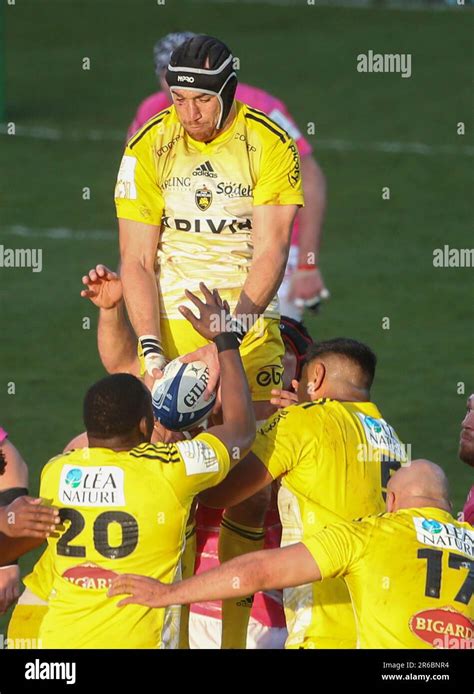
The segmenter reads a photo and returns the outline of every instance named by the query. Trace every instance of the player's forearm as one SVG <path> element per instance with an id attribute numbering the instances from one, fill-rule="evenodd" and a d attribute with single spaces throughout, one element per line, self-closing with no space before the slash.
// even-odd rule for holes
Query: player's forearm
<path id="1" fill-rule="evenodd" d="M 247 380 L 239 353 L 237 349 L 229 349 L 219 353 L 220 375 L 223 427 L 229 430 L 229 435 L 225 440 L 232 444 L 230 449 L 237 449 L 239 455 L 233 456 L 236 461 L 243 456 L 244 452 L 252 446 L 256 433 L 256 425 L 253 406 Z M 234 451 L 230 451 L 232 456 Z"/>
<path id="2" fill-rule="evenodd" d="M 203 602 L 216 599 L 223 599 L 243 597 L 253 594 L 268 587 L 269 578 L 265 566 L 267 550 L 244 555 L 226 562 L 219 567 L 195 576 L 189 579 L 170 585 L 163 595 L 163 607 L 174 604 L 189 604 L 197 602 Z"/>
<path id="3" fill-rule="evenodd" d="M 131 325 L 137 336 L 148 335 L 155 335 L 160 338 L 159 311 L 159 302 L 156 276 L 152 267 L 147 267 L 135 259 L 129 261 L 122 258 L 121 278 L 126 306 Z"/>
<path id="4" fill-rule="evenodd" d="M 124 301 L 120 301 L 115 307 L 108 309 L 100 308 L 98 330 L 98 349 L 101 360 L 106 370 L 110 373 L 130 373 L 138 377 L 140 370 L 137 354 L 137 339 L 126 317 Z"/>
<path id="5" fill-rule="evenodd" d="M 247 328 L 251 327 L 250 323 L 254 322 L 265 310 L 277 292 L 283 279 L 288 258 L 289 245 L 280 246 L 276 243 L 274 247 L 266 249 L 254 258 L 249 272 L 233 314 L 245 322 Z"/>
<path id="6" fill-rule="evenodd" d="M 36 538 L 15 538 L 9 537 L 0 530 L 0 565 L 7 565 L 14 562 L 25 553 L 41 545 L 44 541 L 44 539 Z"/>
<path id="7" fill-rule="evenodd" d="M 323 172 L 312 156 L 308 155 L 302 159 L 302 177 L 305 205 L 299 212 L 299 221 L 300 225 L 298 247 L 298 264 L 318 264 L 324 216 L 326 207 L 326 182 Z"/>

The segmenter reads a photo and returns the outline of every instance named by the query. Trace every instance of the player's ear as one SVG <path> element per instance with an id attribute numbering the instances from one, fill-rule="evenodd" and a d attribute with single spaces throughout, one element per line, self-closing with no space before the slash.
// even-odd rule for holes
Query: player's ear
<path id="1" fill-rule="evenodd" d="M 396 497 L 394 492 L 389 490 L 387 491 L 386 500 L 386 506 L 387 512 L 391 513 L 391 512 L 395 511 Z"/>
<path id="2" fill-rule="evenodd" d="M 150 417 L 145 416 L 140 419 L 139 425 L 139 429 L 141 433 L 144 437 L 146 441 L 150 442 L 153 431 L 154 420 L 152 418 L 150 421 Z"/>
<path id="3" fill-rule="evenodd" d="M 315 366 L 314 373 L 313 388 L 315 392 L 320 389 L 322 385 L 326 375 L 326 369 L 325 365 L 321 362 L 317 362 Z"/>

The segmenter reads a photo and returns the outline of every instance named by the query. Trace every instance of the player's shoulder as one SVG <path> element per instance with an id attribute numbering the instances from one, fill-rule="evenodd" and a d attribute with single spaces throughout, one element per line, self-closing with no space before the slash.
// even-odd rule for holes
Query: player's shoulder
<path id="1" fill-rule="evenodd" d="M 299 417 L 315 419 L 319 418 L 322 419 L 328 416 L 329 413 L 338 412 L 338 401 L 326 397 L 322 397 L 311 401 L 301 403 L 296 406 L 295 407 Z"/>
<path id="2" fill-rule="evenodd" d="M 127 148 L 133 150 L 144 143 L 151 138 L 155 139 L 159 139 L 160 135 L 166 138 L 166 132 L 172 127 L 179 123 L 176 115 L 174 106 L 170 106 L 157 113 L 144 123 L 140 129 L 127 141 Z"/>
<path id="3" fill-rule="evenodd" d="M 239 112 L 240 116 L 245 123 L 247 130 L 253 133 L 265 144 L 270 147 L 279 146 L 288 146 L 294 142 L 288 132 L 267 114 L 263 111 L 255 108 L 243 102 L 237 102 L 241 104 Z"/>
<path id="4" fill-rule="evenodd" d="M 41 471 L 41 477 L 42 481 L 53 476 L 62 469 L 63 466 L 69 464 L 77 464 L 79 465 L 82 459 L 82 449 L 72 449 L 55 455 L 46 462 Z"/>
<path id="5" fill-rule="evenodd" d="M 128 455 L 132 460 L 151 461 L 157 463 L 171 464 L 180 462 L 180 458 L 179 451 L 176 444 L 172 443 L 165 443 L 159 442 L 157 443 L 144 443 L 140 444 L 131 450 Z"/>

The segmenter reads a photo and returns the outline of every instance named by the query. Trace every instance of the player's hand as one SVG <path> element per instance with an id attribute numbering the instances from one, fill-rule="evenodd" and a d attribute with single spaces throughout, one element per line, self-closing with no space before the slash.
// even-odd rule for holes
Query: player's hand
<path id="1" fill-rule="evenodd" d="M 117 273 L 112 271 L 104 265 L 98 264 L 96 267 L 91 269 L 88 274 L 82 277 L 82 281 L 86 288 L 81 291 L 81 296 L 85 298 L 89 298 L 93 304 L 102 309 L 111 309 L 115 307 L 122 301 L 123 297 L 122 283 Z"/>
<path id="2" fill-rule="evenodd" d="M 117 607 L 122 607 L 128 604 L 137 604 L 149 607 L 156 608 L 167 606 L 168 604 L 164 598 L 170 587 L 154 579 L 143 576 L 130 574 L 122 574 L 113 580 L 108 591 L 108 597 L 112 597 L 125 594 L 130 595 L 117 603 Z"/>
<path id="3" fill-rule="evenodd" d="M 224 331 L 229 328 L 230 318 L 229 306 L 227 302 L 222 300 L 217 289 L 213 289 L 212 293 L 202 281 L 199 286 L 205 300 L 205 304 L 197 295 L 186 289 L 185 292 L 186 297 L 198 308 L 200 315 L 198 319 L 188 307 L 181 305 L 179 307 L 179 311 L 192 325 L 197 332 L 206 339 L 211 340 Z"/>
<path id="4" fill-rule="evenodd" d="M 18 564 L 5 567 L 0 567 L 0 614 L 5 613 L 8 609 L 18 598 L 20 594 L 20 586 L 19 582 L 20 578 L 20 573 Z"/>
<path id="5" fill-rule="evenodd" d="M 219 334 L 225 331 L 230 321 L 230 314 L 228 302 L 222 300 L 217 290 L 211 292 L 204 283 L 200 283 L 200 288 L 206 303 L 202 302 L 198 297 L 188 290 L 185 290 L 185 294 L 199 310 L 200 314 L 198 319 L 190 309 L 182 305 L 178 308 L 183 316 L 191 323 L 198 333 L 207 339 L 211 340 Z M 204 395 L 205 401 L 209 398 L 216 388 L 219 379 L 220 371 L 217 349 L 213 342 L 180 358 L 183 363 L 189 363 L 201 359 L 209 368 L 209 380 Z"/>
<path id="6" fill-rule="evenodd" d="M 309 306 L 310 309 L 319 306 L 321 299 L 327 300 L 330 296 L 329 292 L 326 287 L 320 270 L 315 267 L 314 270 L 296 270 L 291 277 L 289 296 L 289 300 L 294 302 L 299 307 Z"/>
<path id="7" fill-rule="evenodd" d="M 271 404 L 276 405 L 279 409 L 284 408 L 289 406 L 294 405 L 299 403 L 299 398 L 297 393 L 299 385 L 299 382 L 294 378 L 291 383 L 291 384 L 295 392 L 288 391 L 281 389 L 272 389 L 271 392 L 272 397 L 270 400 Z"/>
<path id="8" fill-rule="evenodd" d="M 41 498 L 34 498 L 26 496 L 21 496 L 0 510 L 0 530 L 6 535 L 13 538 L 25 537 L 42 538 L 46 538 L 55 531 L 60 523 L 59 511 L 57 508 L 43 505 Z"/>
<path id="9" fill-rule="evenodd" d="M 158 420 L 154 420 L 154 430 L 152 434 L 151 443 L 163 443 L 167 444 L 185 440 L 186 438 L 182 432 L 172 431 L 163 426 L 163 424 Z"/>

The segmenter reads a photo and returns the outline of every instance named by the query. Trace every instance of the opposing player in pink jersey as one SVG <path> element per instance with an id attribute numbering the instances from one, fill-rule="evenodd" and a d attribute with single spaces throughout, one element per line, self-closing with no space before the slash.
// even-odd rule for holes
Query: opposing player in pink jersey
<path id="1" fill-rule="evenodd" d="M 467 411 L 462 423 L 462 427 L 461 432 L 459 448 L 459 458 L 470 466 L 474 468 L 474 393 L 467 399 Z M 462 520 L 474 526 L 474 484 L 468 495 L 462 514 Z"/>
<path id="2" fill-rule="evenodd" d="M 318 307 L 321 299 L 329 297 L 319 266 L 319 254 L 323 221 L 326 203 L 326 185 L 323 173 L 312 155 L 312 146 L 302 135 L 283 102 L 261 89 L 239 82 L 234 98 L 264 112 L 288 132 L 297 144 L 301 159 L 302 176 L 305 204 L 299 211 L 294 225 L 291 244 L 285 276 L 278 292 L 281 314 L 300 320 L 305 306 L 312 308 Z M 157 42 L 154 48 L 155 71 L 161 90 L 147 97 L 139 106 L 128 131 L 129 138 L 137 132 L 145 122 L 173 103 L 165 75 L 171 54 L 181 43 L 196 35 L 191 32 L 179 32 L 169 34 Z"/>

